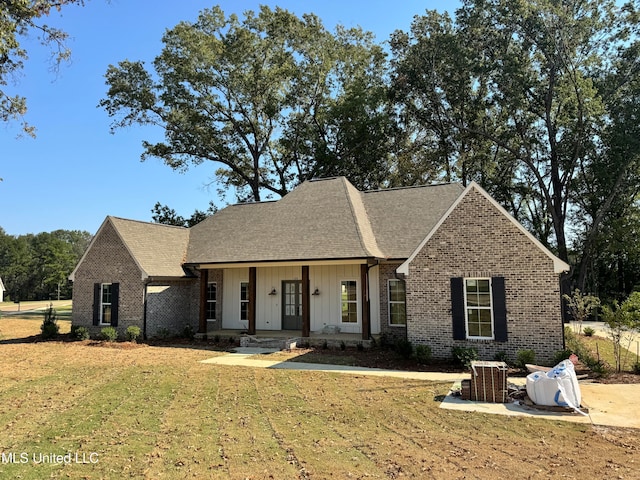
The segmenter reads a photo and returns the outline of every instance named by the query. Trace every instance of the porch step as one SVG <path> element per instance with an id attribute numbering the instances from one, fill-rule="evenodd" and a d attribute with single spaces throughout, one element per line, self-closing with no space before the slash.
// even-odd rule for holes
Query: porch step
<path id="1" fill-rule="evenodd" d="M 243 347 L 276 348 L 282 350 L 288 350 L 296 348 L 297 344 L 302 342 L 300 337 L 288 338 L 285 339 L 281 338 L 272 338 L 258 337 L 251 335 L 243 335 L 240 339 L 240 346 Z"/>

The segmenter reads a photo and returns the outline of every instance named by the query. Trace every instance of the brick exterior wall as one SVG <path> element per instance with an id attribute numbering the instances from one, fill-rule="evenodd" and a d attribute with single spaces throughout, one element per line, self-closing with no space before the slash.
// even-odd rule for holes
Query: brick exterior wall
<path id="1" fill-rule="evenodd" d="M 118 327 L 119 337 L 123 339 L 127 326 L 136 325 L 142 330 L 143 326 L 144 296 L 144 285 L 141 272 L 126 248 L 110 222 L 106 222 L 99 232 L 91 247 L 76 271 L 73 287 L 73 298 L 72 325 L 84 326 L 88 329 L 92 338 L 98 338 L 100 331 L 104 326 L 93 326 L 93 291 L 95 283 L 120 283 L 119 294 Z"/>
<path id="2" fill-rule="evenodd" d="M 407 296 L 408 340 L 415 344 L 429 344 L 435 358 L 450 358 L 452 346 L 472 347 L 477 349 L 481 359 L 492 360 L 497 352 L 504 351 L 512 361 L 520 349 L 534 349 L 537 363 L 549 363 L 555 353 L 563 347 L 563 329 L 560 306 L 559 279 L 554 269 L 552 260 L 530 241 L 522 232 L 479 192 L 471 190 L 425 245 L 411 263 L 406 281 Z M 505 277 L 508 342 L 453 340 L 450 278 L 455 277 Z"/>
<path id="3" fill-rule="evenodd" d="M 104 325 L 93 326 L 93 290 L 96 283 L 119 283 L 118 312 L 118 329 L 119 338 L 124 339 L 126 330 L 129 326 L 136 325 L 144 332 L 145 282 L 142 278 L 142 273 L 113 227 L 108 221 L 102 227 L 83 260 L 76 270 L 73 291 L 72 325 L 83 326 L 88 329 L 92 338 L 99 338 L 100 332 Z M 172 333 L 183 333 L 185 327 L 188 323 L 196 332 L 198 327 L 198 279 L 167 282 L 160 284 L 150 284 L 147 299 L 147 336 L 151 337 L 157 334 L 160 329 L 166 329 Z"/>
<path id="4" fill-rule="evenodd" d="M 396 263 L 382 263 L 379 265 L 380 307 L 380 322 L 381 334 L 384 339 L 392 343 L 398 340 L 402 340 L 407 338 L 407 333 L 406 326 L 391 326 L 389 323 L 388 286 L 388 279 L 402 279 L 402 275 L 396 275 L 395 270 L 400 266 L 400 262 Z"/>
<path id="5" fill-rule="evenodd" d="M 151 338 L 157 336 L 163 336 L 165 332 L 171 335 L 183 335 L 188 325 L 193 333 L 198 332 L 199 299 L 199 282 L 194 280 L 183 281 L 165 282 L 157 284 L 150 284 L 147 289 L 147 336 Z"/>

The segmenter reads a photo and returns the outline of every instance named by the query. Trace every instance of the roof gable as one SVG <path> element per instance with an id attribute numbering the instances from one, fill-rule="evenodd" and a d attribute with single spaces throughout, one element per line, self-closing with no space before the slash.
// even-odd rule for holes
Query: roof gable
<path id="1" fill-rule="evenodd" d="M 451 214 L 462 200 L 472 189 L 476 191 L 486 198 L 490 203 L 534 244 L 539 249 L 548 257 L 550 258 L 553 263 L 555 273 L 562 273 L 569 270 L 570 266 L 556 256 L 537 239 L 519 222 L 511 215 L 494 199 L 483 189 L 475 182 L 471 182 L 460 196 L 454 201 L 446 212 L 439 220 L 420 243 L 409 256 L 405 262 L 397 268 L 398 273 L 409 274 L 409 265 L 426 244 L 445 221 Z"/>
<path id="2" fill-rule="evenodd" d="M 73 281 L 76 272 L 96 242 L 107 228 L 111 226 L 139 269 L 143 278 L 154 277 L 185 277 L 185 272 L 182 266 L 184 262 L 189 236 L 189 229 L 182 227 L 178 227 L 160 224 L 137 221 L 108 216 L 105 220 L 92 240 L 86 251 L 69 278 Z"/>
<path id="3" fill-rule="evenodd" d="M 189 229 L 186 228 L 161 224 L 127 220 L 115 217 L 111 217 L 114 226 L 141 269 L 147 277 L 177 277 L 186 276 L 182 266 L 184 262 L 189 238 Z"/>

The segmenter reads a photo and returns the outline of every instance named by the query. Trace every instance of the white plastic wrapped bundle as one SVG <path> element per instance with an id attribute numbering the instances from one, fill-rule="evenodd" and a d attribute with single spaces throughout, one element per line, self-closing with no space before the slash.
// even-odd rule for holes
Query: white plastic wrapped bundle
<path id="1" fill-rule="evenodd" d="M 557 365 L 548 372 L 535 372 L 528 375 L 526 381 L 526 390 L 529 397 L 535 404 L 547 406 L 561 406 L 573 408 L 577 412 L 585 414 L 579 410 L 581 403 L 581 394 L 573 363 L 569 360 L 564 360 Z"/>

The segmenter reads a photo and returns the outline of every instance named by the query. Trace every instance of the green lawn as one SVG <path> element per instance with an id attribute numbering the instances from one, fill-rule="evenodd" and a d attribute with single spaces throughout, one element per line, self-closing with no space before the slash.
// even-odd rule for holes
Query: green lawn
<path id="1" fill-rule="evenodd" d="M 0 321 L 0 407 L 0 461 L 0 478 L 32 479 L 55 478 L 235 479 L 416 478 L 450 479 L 553 478 L 632 478 L 636 473 L 640 438 L 637 431 L 527 418 L 441 410 L 438 403 L 451 385 L 403 379 L 233 367 L 198 363 L 221 353 L 193 347 L 179 348 L 123 344 L 108 347 L 97 342 L 38 342 L 22 340 L 38 334 L 41 319 L 27 320 L 3 317 Z M 41 455 L 61 455 L 62 463 L 36 463 Z M 63 331 L 68 331 L 68 322 L 62 322 Z"/>
<path id="2" fill-rule="evenodd" d="M 614 370 L 616 363 L 614 353 L 614 349 L 612 341 L 608 338 L 599 336 L 593 336 L 589 337 L 582 335 L 579 340 L 584 343 L 592 354 L 594 358 L 602 360 L 609 370 Z M 634 343 L 630 345 L 628 341 L 624 341 L 622 344 L 623 349 L 621 353 L 621 366 L 622 371 L 633 371 L 633 366 L 640 361 L 640 357 L 637 356 L 635 348 L 636 344 Z M 627 350 L 630 347 L 633 351 Z"/>

